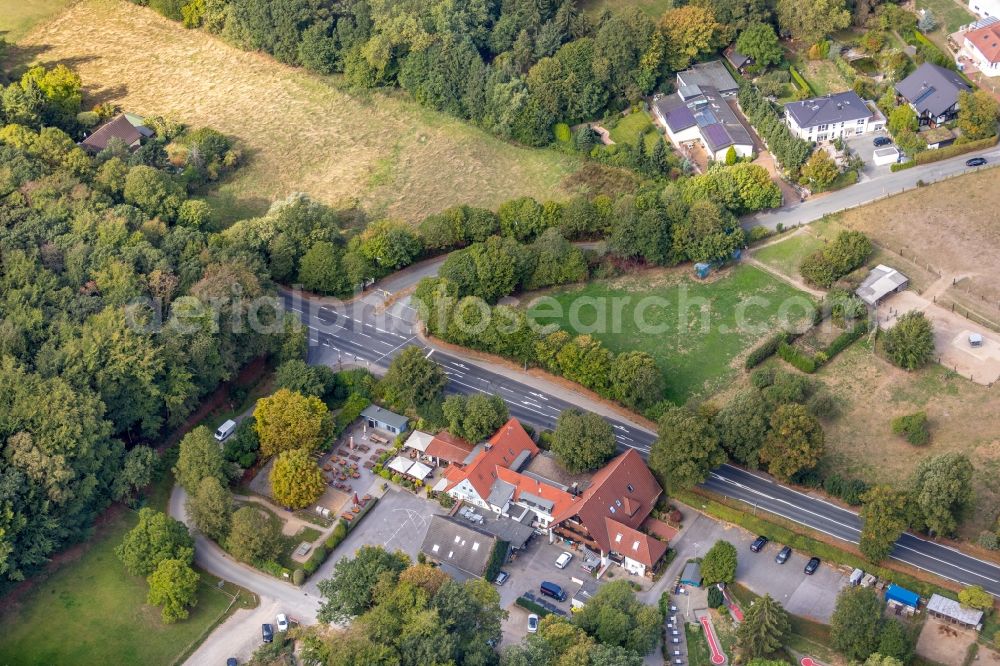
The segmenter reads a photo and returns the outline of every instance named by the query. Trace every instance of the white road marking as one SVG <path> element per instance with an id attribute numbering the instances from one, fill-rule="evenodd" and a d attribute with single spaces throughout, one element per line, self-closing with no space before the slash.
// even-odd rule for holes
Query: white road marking
<path id="1" fill-rule="evenodd" d="M 434 352 L 436 350 L 432 349 L 431 349 L 425 357 L 429 359 Z"/>

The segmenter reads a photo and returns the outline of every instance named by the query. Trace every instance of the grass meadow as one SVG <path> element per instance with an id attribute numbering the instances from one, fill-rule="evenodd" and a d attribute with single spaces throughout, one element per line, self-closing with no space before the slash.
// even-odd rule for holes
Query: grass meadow
<path id="1" fill-rule="evenodd" d="M 546 300 L 529 307 L 529 314 L 542 324 L 557 323 L 570 333 L 591 333 L 615 353 L 633 350 L 645 351 L 656 359 L 665 376 L 667 398 L 680 405 L 692 397 L 709 395 L 723 386 L 738 372 L 739 360 L 756 342 L 777 330 L 786 307 L 790 324 L 798 323 L 810 301 L 804 293 L 755 267 L 739 265 L 714 274 L 705 282 L 693 279 L 690 266 L 673 269 L 645 271 L 620 278 L 545 292 Z M 552 305 L 557 302 L 563 316 L 553 316 Z M 616 309 L 620 314 L 620 326 L 614 323 Z M 636 319 L 649 325 L 645 330 Z M 597 308 L 603 304 L 603 315 Z M 748 301 L 755 296 L 760 301 Z"/>
<path id="2" fill-rule="evenodd" d="M 68 6 L 74 0 L 0 0 L 0 37 L 9 43 L 15 43 L 26 35 L 37 25 L 50 19 Z"/>

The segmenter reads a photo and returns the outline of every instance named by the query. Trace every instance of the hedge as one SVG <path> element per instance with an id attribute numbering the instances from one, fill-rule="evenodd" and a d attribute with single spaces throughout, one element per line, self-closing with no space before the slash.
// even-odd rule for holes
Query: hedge
<path id="1" fill-rule="evenodd" d="M 793 339 L 793 335 L 785 331 L 776 334 L 762 343 L 750 352 L 744 363 L 745 369 L 749 371 L 776 353 L 781 345 L 790 343 Z"/>
<path id="2" fill-rule="evenodd" d="M 542 606 L 530 600 L 523 596 L 517 598 L 515 604 L 532 613 L 536 614 L 541 618 L 552 613 Z"/>
<path id="3" fill-rule="evenodd" d="M 509 547 L 509 542 L 502 540 L 497 540 L 491 553 L 490 559 L 484 573 L 484 579 L 491 583 L 496 577 L 505 562 Z"/>
<path id="4" fill-rule="evenodd" d="M 918 165 L 917 161 L 912 160 L 904 162 L 897 162 L 890 165 L 890 172 L 896 172 L 907 169 L 912 168 Z"/>
<path id="5" fill-rule="evenodd" d="M 827 358 L 831 359 L 866 334 L 870 329 L 868 321 L 859 322 L 853 327 L 843 332 L 828 345 L 823 351 Z"/>
<path id="6" fill-rule="evenodd" d="M 804 354 L 786 342 L 782 342 L 778 348 L 778 355 L 787 362 L 801 371 L 810 374 L 816 371 L 817 365 L 814 358 Z"/>
<path id="7" fill-rule="evenodd" d="M 792 78 L 800 89 L 807 91 L 811 94 L 815 94 L 813 89 L 806 79 L 804 79 L 794 66 L 789 66 L 789 72 Z"/>
<path id="8" fill-rule="evenodd" d="M 954 144 L 939 149 L 922 151 L 915 156 L 914 161 L 917 164 L 926 164 L 946 159 L 969 152 L 994 146 L 998 141 L 998 136 L 994 135 L 985 139 Z"/>

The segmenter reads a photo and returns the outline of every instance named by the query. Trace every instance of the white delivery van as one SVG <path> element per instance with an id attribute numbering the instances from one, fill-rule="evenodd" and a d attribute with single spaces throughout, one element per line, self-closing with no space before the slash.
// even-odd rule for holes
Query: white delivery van
<path id="1" fill-rule="evenodd" d="M 228 438 L 236 429 L 237 423 L 232 420 L 227 420 L 219 427 L 214 436 L 216 440 L 221 442 Z"/>

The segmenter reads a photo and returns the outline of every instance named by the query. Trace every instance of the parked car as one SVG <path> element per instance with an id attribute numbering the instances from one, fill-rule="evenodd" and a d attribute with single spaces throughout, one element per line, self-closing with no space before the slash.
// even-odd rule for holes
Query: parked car
<path id="1" fill-rule="evenodd" d="M 752 552 L 759 552 L 765 547 L 768 542 L 768 538 L 764 536 L 758 536 L 751 545 L 750 548 Z"/>
<path id="2" fill-rule="evenodd" d="M 501 569 L 494 580 L 494 583 L 498 586 L 502 586 L 507 580 L 509 578 L 509 574 Z"/>
<path id="3" fill-rule="evenodd" d="M 528 633 L 536 633 L 538 628 L 539 618 L 540 617 L 536 614 L 533 613 L 528 615 L 528 622 L 527 629 Z"/>
<path id="4" fill-rule="evenodd" d="M 818 557 L 812 557 L 805 566 L 804 571 L 805 574 L 810 575 L 814 574 L 820 565 L 821 561 Z"/>
<path id="5" fill-rule="evenodd" d="M 235 430 L 237 426 L 236 422 L 232 420 L 228 420 L 219 426 L 214 436 L 216 440 L 221 442 L 228 438 Z"/>
<path id="6" fill-rule="evenodd" d="M 262 638 L 264 643 L 272 643 L 274 634 L 272 625 L 266 623 L 262 625 Z"/>
<path id="7" fill-rule="evenodd" d="M 564 551 L 558 557 L 555 563 L 557 568 L 562 569 L 566 567 L 572 559 L 573 556 L 572 553 Z"/>
<path id="8" fill-rule="evenodd" d="M 567 596 L 565 591 L 557 584 L 547 581 L 542 581 L 540 585 L 540 591 L 543 595 L 551 597 L 561 602 L 566 600 Z"/>
<path id="9" fill-rule="evenodd" d="M 286 632 L 288 629 L 288 617 L 282 613 L 277 615 L 276 621 L 278 632 Z"/>
<path id="10" fill-rule="evenodd" d="M 792 549 L 788 546 L 784 546 L 778 553 L 775 558 L 776 563 L 780 564 L 784 564 L 790 557 L 792 553 Z"/>
<path id="11" fill-rule="evenodd" d="M 975 167 L 984 165 L 988 162 L 985 157 L 976 157 L 970 159 L 965 162 L 966 166 Z"/>
<path id="12" fill-rule="evenodd" d="M 231 657 L 227 659 L 226 666 L 238 666 L 238 662 L 236 657 Z"/>
<path id="13" fill-rule="evenodd" d="M 873 139 L 873 143 L 874 147 L 881 147 L 891 145 L 892 141 L 889 137 L 879 136 Z"/>

